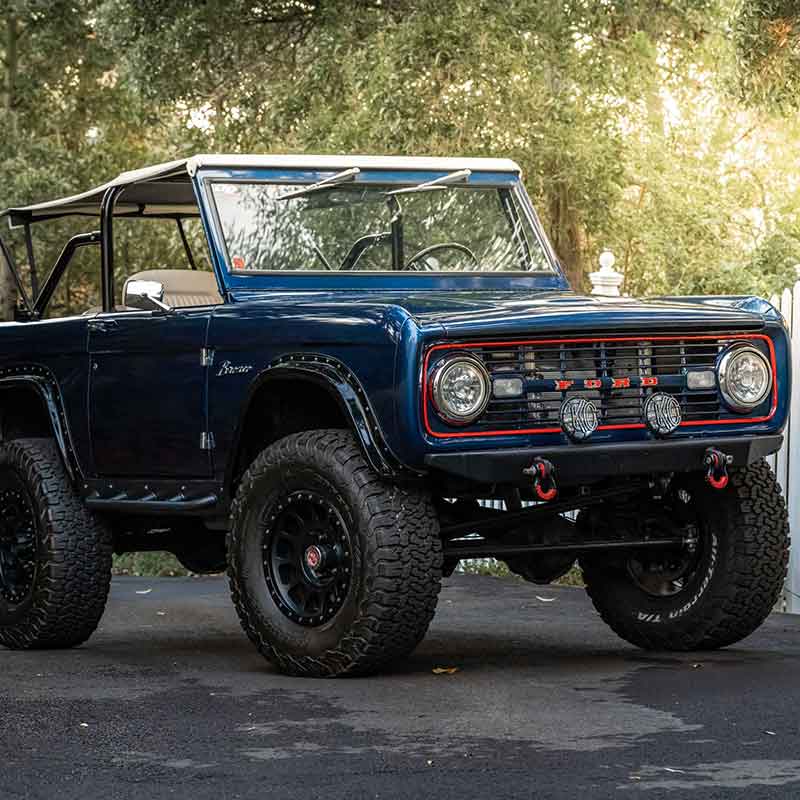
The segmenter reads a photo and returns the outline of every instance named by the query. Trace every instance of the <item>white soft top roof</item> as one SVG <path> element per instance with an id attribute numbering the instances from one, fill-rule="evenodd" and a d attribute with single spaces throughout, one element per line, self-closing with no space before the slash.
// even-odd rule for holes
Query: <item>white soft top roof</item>
<path id="1" fill-rule="evenodd" d="M 174 216 L 197 214 L 195 197 L 189 179 L 200 168 L 258 169 L 263 168 L 318 170 L 373 169 L 443 172 L 467 169 L 478 172 L 520 173 L 520 167 L 510 159 L 441 157 L 302 155 L 236 155 L 204 154 L 126 172 L 107 183 L 83 193 L 47 202 L 5 210 L 0 216 L 8 215 L 12 226 L 39 220 L 76 214 L 99 216 L 102 199 L 107 189 L 113 187 L 128 187 L 120 196 L 115 208 L 115 215 Z"/>

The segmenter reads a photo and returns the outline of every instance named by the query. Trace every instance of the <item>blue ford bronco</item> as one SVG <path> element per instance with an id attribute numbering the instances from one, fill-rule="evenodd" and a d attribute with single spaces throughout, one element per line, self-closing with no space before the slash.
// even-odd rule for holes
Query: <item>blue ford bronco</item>
<path id="1" fill-rule="evenodd" d="M 589 297 L 571 291 L 512 162 L 499 159 L 204 155 L 130 172 L 84 194 L 4 211 L 11 228 L 0 240 L 0 267 L 12 276 L 18 301 L 13 321 L 0 324 L 0 643 L 15 649 L 77 646 L 93 634 L 107 601 L 113 553 L 165 549 L 198 574 L 226 570 L 242 627 L 261 653 L 286 673 L 315 676 L 364 675 L 404 658 L 423 639 L 434 613 L 441 581 L 465 558 L 498 557 L 525 580 L 546 585 L 579 564 L 590 596 L 601 616 L 622 638 L 643 648 L 673 650 L 711 649 L 737 642 L 759 626 L 779 597 L 787 565 L 788 529 L 784 501 L 765 457 L 779 449 L 788 411 L 791 357 L 784 321 L 768 302 L 752 297 L 630 299 Z M 78 228 L 35 293 L 9 236 L 22 234 L 32 263 L 36 231 L 67 218 Z M 121 241 L 120 229 L 165 224 L 184 243 L 177 263 L 148 263 L 144 252 L 134 270 L 124 267 L 120 247 L 136 251 L 136 234 Z M 77 252 L 96 256 L 99 297 L 60 315 L 57 301 Z"/>

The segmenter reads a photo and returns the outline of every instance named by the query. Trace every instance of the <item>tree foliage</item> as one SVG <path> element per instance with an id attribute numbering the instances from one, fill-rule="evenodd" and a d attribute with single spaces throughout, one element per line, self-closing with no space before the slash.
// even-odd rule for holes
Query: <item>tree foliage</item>
<path id="1" fill-rule="evenodd" d="M 789 113 L 797 110 L 800 106 L 800 5 L 794 0 L 741 0 L 734 23 L 734 33 L 736 49 L 738 89 L 741 100 L 749 105 Z"/>
<path id="2" fill-rule="evenodd" d="M 788 0 L 602 0 L 450 0 L 210 0 L 191 4 L 176 0 L 0 0 L 0 65 L 3 93 L 0 119 L 0 206 L 38 200 L 95 185 L 121 170 L 191 152 L 217 151 L 509 155 L 522 165 L 529 190 L 574 286 L 583 287 L 602 247 L 612 246 L 626 274 L 625 290 L 634 293 L 771 292 L 794 280 L 800 234 L 798 184 L 787 164 L 797 163 L 800 130 L 791 113 L 797 95 L 797 14 Z M 179 242 L 171 229 L 168 234 L 120 233 L 130 258 L 145 257 L 152 266 L 179 257 Z M 70 226 L 51 225 L 36 248 L 41 262 L 51 261 Z M 76 284 L 87 283 L 92 267 L 87 266 Z M 14 254 L 24 263 L 24 250 L 17 239 Z"/>
<path id="3" fill-rule="evenodd" d="M 603 3 L 513 0 L 392 2 L 345 0 L 337 4 L 267 3 L 257 5 L 259 16 L 275 20 L 279 7 L 301 7 L 285 30 L 276 58 L 255 55 L 269 44 L 259 39 L 270 30 L 256 25 L 252 40 L 226 17 L 216 24 L 218 9 L 188 10 L 180 23 L 170 0 L 149 3 L 157 19 L 169 19 L 169 31 L 187 27 L 193 35 L 154 41 L 151 31 L 136 29 L 136 3 L 115 0 L 107 31 L 161 98 L 174 97 L 175 83 L 161 81 L 176 63 L 212 65 L 213 81 L 201 70 L 189 70 L 179 85 L 180 100 L 204 106 L 214 123 L 210 139 L 215 148 L 254 150 L 275 149 L 457 154 L 509 154 L 523 164 L 559 254 L 574 283 L 581 285 L 588 237 L 608 223 L 606 210 L 622 189 L 625 151 L 621 127 L 627 104 L 651 95 L 658 86 L 657 56 L 660 45 L 674 47 L 676 65 L 704 35 L 713 4 L 707 0 L 616 0 Z M 241 20 L 253 16 L 252 5 L 233 3 Z"/>

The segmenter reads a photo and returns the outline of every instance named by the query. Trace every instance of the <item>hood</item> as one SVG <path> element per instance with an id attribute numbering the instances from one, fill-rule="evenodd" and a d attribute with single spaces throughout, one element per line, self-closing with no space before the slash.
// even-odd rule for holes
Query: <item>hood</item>
<path id="1" fill-rule="evenodd" d="M 424 328 L 431 326 L 441 327 L 449 337 L 506 335 L 527 332 L 601 331 L 605 332 L 667 330 L 756 330 L 764 326 L 765 315 L 760 307 L 760 313 L 736 306 L 740 298 L 671 298 L 643 300 L 576 295 L 570 292 L 493 293 L 471 292 L 409 294 L 398 303 Z"/>
<path id="2" fill-rule="evenodd" d="M 253 303 L 275 318 L 309 320 L 309 316 L 334 328 L 345 320 L 351 329 L 379 320 L 411 318 L 425 335 L 454 337 L 489 337 L 515 335 L 614 332 L 760 330 L 767 319 L 780 320 L 780 316 L 771 305 L 756 298 L 665 298 L 645 300 L 577 295 L 571 292 L 459 290 L 398 291 L 394 290 L 330 291 L 311 290 L 298 292 L 234 292 L 237 301 Z"/>

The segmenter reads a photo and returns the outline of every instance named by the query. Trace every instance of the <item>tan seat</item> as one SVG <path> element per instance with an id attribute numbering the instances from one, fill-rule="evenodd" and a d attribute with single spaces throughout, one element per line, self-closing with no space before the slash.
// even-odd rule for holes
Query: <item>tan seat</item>
<path id="1" fill-rule="evenodd" d="M 223 300 L 220 294 L 215 275 L 210 272 L 181 269 L 157 269 L 139 272 L 129 277 L 126 281 L 123 290 L 123 297 L 125 297 L 128 282 L 136 280 L 151 281 L 158 282 L 164 286 L 164 303 L 172 307 L 185 307 L 215 305 L 222 304 Z"/>

